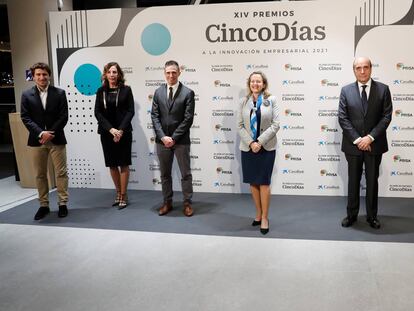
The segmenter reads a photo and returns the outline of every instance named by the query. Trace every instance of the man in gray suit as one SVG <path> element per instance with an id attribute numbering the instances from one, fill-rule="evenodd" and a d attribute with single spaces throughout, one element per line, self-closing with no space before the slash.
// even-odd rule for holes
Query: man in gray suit
<path id="1" fill-rule="evenodd" d="M 363 170 L 363 164 L 365 167 L 366 189 L 366 203 L 367 221 L 372 228 L 379 229 L 380 223 L 377 217 L 378 203 L 378 185 L 379 169 L 383 153 L 388 152 L 388 146 L 386 134 L 386 130 L 391 121 L 392 113 L 392 104 L 390 91 L 387 85 L 371 79 L 372 65 L 370 59 L 363 57 L 354 59 L 353 68 L 357 81 L 342 88 L 340 96 L 338 115 L 340 125 L 343 131 L 342 150 L 345 154 L 348 164 L 348 192 L 347 215 L 342 221 L 342 227 L 352 226 L 357 220 L 359 210 L 360 190 L 360 181 Z"/>
<path id="2" fill-rule="evenodd" d="M 151 114 L 152 121 L 156 136 L 156 148 L 160 164 L 161 178 L 163 198 L 164 202 L 159 211 L 160 216 L 167 215 L 172 209 L 172 201 L 173 197 L 172 178 L 171 174 L 174 156 L 175 154 L 182 177 L 181 182 L 184 202 L 183 205 L 183 212 L 185 216 L 189 217 L 193 215 L 192 202 L 193 189 L 192 184 L 192 176 L 190 166 L 190 128 L 193 122 L 195 106 L 194 92 L 178 81 L 181 72 L 178 64 L 175 60 L 167 61 L 164 68 L 165 79 L 167 83 L 159 87 L 154 93 Z"/>

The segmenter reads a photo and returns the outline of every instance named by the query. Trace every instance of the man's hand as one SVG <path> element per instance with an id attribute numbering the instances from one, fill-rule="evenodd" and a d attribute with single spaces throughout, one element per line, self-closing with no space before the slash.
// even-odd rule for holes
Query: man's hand
<path id="1" fill-rule="evenodd" d="M 39 141 L 41 144 L 45 144 L 50 141 L 55 137 L 54 132 L 55 131 L 43 131 L 41 135 L 41 137 Z"/>
<path id="2" fill-rule="evenodd" d="M 363 151 L 371 151 L 371 146 L 372 140 L 369 136 L 366 136 L 362 137 L 360 141 L 359 141 L 357 145 L 358 149 L 359 149 Z"/>
<path id="3" fill-rule="evenodd" d="M 174 146 L 175 144 L 174 138 L 173 140 L 172 138 L 168 136 L 165 136 L 161 138 L 161 140 L 166 148 L 170 148 Z"/>

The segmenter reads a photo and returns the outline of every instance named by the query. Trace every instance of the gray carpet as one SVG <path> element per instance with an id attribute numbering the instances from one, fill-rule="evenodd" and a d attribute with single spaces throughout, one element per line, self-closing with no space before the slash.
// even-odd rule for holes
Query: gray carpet
<path id="1" fill-rule="evenodd" d="M 70 189 L 69 217 L 61 219 L 57 218 L 56 192 L 52 193 L 50 198 L 52 211 L 44 220 L 34 222 L 33 217 L 38 207 L 38 201 L 34 200 L 0 213 L 0 223 L 18 224 L 42 226 L 55 226 L 122 230 L 226 236 L 253 237 L 262 237 L 258 227 L 252 227 L 251 223 L 254 216 L 254 208 L 250 194 L 195 193 L 193 206 L 196 213 L 189 219 L 182 214 L 181 193 L 175 193 L 174 210 L 166 216 L 158 217 L 157 210 L 161 202 L 160 191 L 129 191 L 130 206 L 121 211 L 111 207 L 114 191 L 98 189 Z M 264 238 L 312 239 L 323 240 L 397 242 L 414 242 L 414 212 L 413 199 L 395 198 L 379 198 L 379 217 L 383 227 L 379 230 L 371 229 L 365 221 L 365 207 L 362 205 L 358 221 L 352 228 L 341 228 L 340 223 L 345 214 L 346 197 L 298 196 L 272 196 L 270 214 L 270 231 Z"/>

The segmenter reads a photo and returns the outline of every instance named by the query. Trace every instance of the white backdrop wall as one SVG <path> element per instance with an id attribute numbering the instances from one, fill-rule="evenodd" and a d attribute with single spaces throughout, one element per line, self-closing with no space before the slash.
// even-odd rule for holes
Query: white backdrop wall
<path id="1" fill-rule="evenodd" d="M 389 85 L 392 93 L 394 109 L 392 122 L 388 130 L 390 151 L 384 154 L 380 178 L 380 196 L 413 197 L 414 128 L 413 124 L 414 104 L 414 45 L 412 41 L 414 34 L 414 1 L 356 0 L 342 1 L 321 0 L 317 1 L 250 3 L 192 6 L 156 7 L 145 9 L 119 9 L 50 13 L 50 42 L 52 50 L 55 84 L 65 89 L 69 99 L 70 119 L 67 127 L 70 186 L 77 187 L 112 188 L 112 183 L 104 162 L 93 111 L 96 90 L 100 83 L 100 73 L 105 63 L 116 60 L 125 71 L 127 83 L 133 90 L 135 101 L 133 160 L 130 189 L 160 189 L 160 175 L 150 115 L 152 93 L 163 81 L 163 64 L 170 59 L 178 60 L 182 70 L 181 81 L 196 92 L 196 114 L 191 132 L 192 142 L 191 150 L 193 177 L 195 191 L 212 192 L 245 192 L 249 188 L 241 183 L 241 170 L 236 121 L 237 102 L 246 93 L 246 79 L 252 71 L 261 70 L 269 77 L 270 93 L 276 96 L 280 109 L 280 127 L 272 187 L 272 194 L 311 195 L 345 195 L 347 190 L 346 161 L 340 147 L 342 134 L 337 119 L 337 110 L 341 86 L 354 81 L 352 63 L 355 55 L 368 56 L 373 60 L 373 78 Z M 180 190 L 179 170 L 174 170 L 174 187 Z"/>

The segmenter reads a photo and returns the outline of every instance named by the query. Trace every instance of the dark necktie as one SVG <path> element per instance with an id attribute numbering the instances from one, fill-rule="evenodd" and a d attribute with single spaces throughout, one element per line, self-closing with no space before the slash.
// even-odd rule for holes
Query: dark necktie
<path id="1" fill-rule="evenodd" d="M 364 113 L 365 115 L 367 112 L 368 106 L 368 102 L 366 90 L 367 85 L 362 85 L 362 90 L 361 95 L 362 105 Z"/>
<path id="2" fill-rule="evenodd" d="M 169 91 L 168 102 L 168 106 L 171 107 L 173 100 L 173 87 L 169 87 Z"/>

